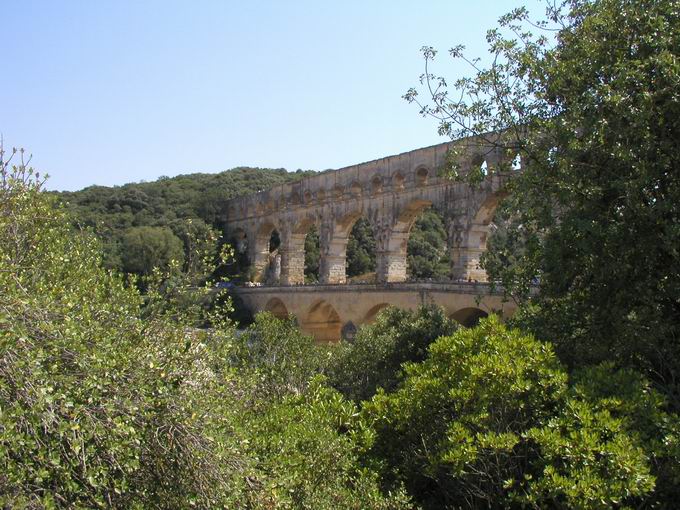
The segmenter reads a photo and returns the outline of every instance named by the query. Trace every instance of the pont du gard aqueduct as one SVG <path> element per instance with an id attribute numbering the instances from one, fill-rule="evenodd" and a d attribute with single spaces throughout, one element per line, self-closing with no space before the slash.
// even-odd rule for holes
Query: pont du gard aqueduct
<path id="1" fill-rule="evenodd" d="M 480 255 L 484 252 L 491 222 L 507 181 L 520 166 L 519 160 L 497 143 L 498 136 L 493 139 L 466 138 L 307 177 L 297 182 L 284 184 L 252 195 L 235 198 L 227 202 L 227 234 L 241 253 L 246 254 L 251 266 L 251 282 L 236 289 L 237 295 L 252 312 L 267 310 L 278 316 L 295 315 L 302 330 L 313 335 L 319 341 L 333 341 L 352 337 L 358 326 L 372 321 L 380 309 L 389 305 L 412 309 L 424 303 L 437 303 L 452 317 L 466 326 L 493 311 L 507 317 L 515 310 L 512 302 L 503 302 L 500 292 L 492 293 L 484 271 L 479 266 Z M 444 281 L 410 281 L 407 274 L 407 244 L 411 228 L 420 214 L 428 207 L 435 207 L 445 220 L 451 264 L 450 278 Z M 370 222 L 376 244 L 376 275 L 373 283 L 347 283 L 346 258 L 348 239 L 353 225 L 362 216 Z M 319 233 L 320 262 L 318 283 L 304 284 L 305 237 L 313 225 Z M 461 174 L 479 167 L 485 176 L 483 183 L 474 185 L 442 175 L 444 164 L 453 156 Z M 270 239 L 275 231 L 280 240 L 277 257 L 271 258 Z"/>

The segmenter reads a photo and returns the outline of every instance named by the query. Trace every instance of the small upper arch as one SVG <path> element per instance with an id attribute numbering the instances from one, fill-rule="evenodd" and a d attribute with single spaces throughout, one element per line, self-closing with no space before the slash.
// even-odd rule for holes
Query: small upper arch
<path id="1" fill-rule="evenodd" d="M 417 186 L 422 186 L 427 185 L 429 178 L 429 171 L 427 167 L 422 165 L 417 167 L 415 173 L 415 181 Z"/>
<path id="2" fill-rule="evenodd" d="M 377 195 L 383 191 L 383 181 L 381 176 L 375 175 L 371 181 L 371 192 L 373 195 Z"/>

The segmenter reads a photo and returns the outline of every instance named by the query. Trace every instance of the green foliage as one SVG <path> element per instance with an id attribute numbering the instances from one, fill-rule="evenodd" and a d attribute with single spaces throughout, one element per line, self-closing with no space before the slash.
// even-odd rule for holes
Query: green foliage
<path id="1" fill-rule="evenodd" d="M 371 225 L 369 221 L 361 216 L 354 225 L 350 233 L 347 248 L 347 267 L 346 271 L 348 277 L 360 276 L 369 273 L 374 272 L 376 267 L 376 247 Z"/>
<path id="2" fill-rule="evenodd" d="M 0 190 L 0 356 L 0 502 L 3 507 L 93 508 L 97 507 L 160 508 L 231 506 L 240 493 L 241 460 L 224 431 L 228 430 L 230 393 L 224 389 L 227 373 L 214 370 L 228 330 L 216 328 L 209 339 L 206 332 L 190 332 L 184 323 L 166 314 L 139 319 L 141 296 L 118 277 L 102 269 L 96 241 L 90 235 L 71 231 L 67 217 L 23 164 L 12 169 L 2 162 Z"/>
<path id="3" fill-rule="evenodd" d="M 305 281 L 308 283 L 312 283 L 319 280 L 320 248 L 319 234 L 315 226 L 312 226 L 306 236 L 304 245 L 305 255 L 304 267 Z"/>
<path id="4" fill-rule="evenodd" d="M 541 292 L 534 306 L 524 314 L 522 324 L 544 338 L 552 339 L 561 358 L 572 366 L 613 359 L 619 364 L 641 368 L 663 385 L 677 410 L 680 374 L 680 318 L 678 298 L 680 294 L 680 187 L 678 181 L 680 122 L 680 13 L 677 0 L 569 0 L 548 11 L 548 19 L 537 26 L 555 30 L 536 36 L 525 9 L 517 9 L 500 20 L 500 27 L 488 33 L 491 66 L 467 58 L 460 47 L 451 54 L 474 65 L 473 76 L 456 82 L 455 101 L 446 94 L 446 83 L 427 72 L 425 78 L 436 90 L 432 104 L 422 110 L 441 117 L 440 132 L 460 136 L 504 130 L 500 149 L 522 156 L 524 171 L 511 182 L 507 217 L 525 229 L 519 240 L 522 248 L 509 267 L 492 263 L 486 266 L 517 299 L 528 299 L 529 282 L 540 278 Z M 490 243 L 496 255 L 504 249 L 504 242 Z M 429 65 L 437 52 L 426 47 L 425 56 Z M 417 102 L 417 91 L 411 89 L 406 98 Z"/>
<path id="5" fill-rule="evenodd" d="M 380 492 L 377 474 L 359 465 L 363 432 L 354 404 L 343 399 L 341 395 L 325 386 L 321 378 L 312 380 L 310 387 L 302 395 L 290 395 L 268 408 L 261 414 L 251 415 L 245 425 L 251 438 L 249 445 L 250 455 L 259 460 L 261 492 L 264 496 L 252 508 L 303 509 L 315 510 L 356 509 L 394 510 L 412 508 L 407 497 L 399 490 L 385 496 Z"/>
<path id="6" fill-rule="evenodd" d="M 652 501 L 658 505 L 663 506 L 680 498 L 680 416 L 667 412 L 668 404 L 665 397 L 652 387 L 649 381 L 631 369 L 615 370 L 613 363 L 609 362 L 597 366 L 580 369 L 574 373 L 571 393 L 575 399 L 591 402 L 596 411 L 607 414 L 619 421 L 626 430 L 636 435 L 651 461 L 652 472 L 656 478 L 656 487 Z"/>
<path id="7" fill-rule="evenodd" d="M 458 329 L 456 323 L 448 319 L 441 308 L 436 306 L 421 306 L 415 311 L 403 310 L 392 307 L 381 310 L 377 316 L 375 323 L 360 327 L 353 343 L 342 343 L 333 354 L 332 360 L 328 367 L 330 383 L 347 397 L 357 402 L 370 399 L 380 387 L 389 392 L 393 390 L 401 379 L 401 365 L 406 362 L 420 362 L 426 357 L 428 346 L 440 336 L 450 335 Z"/>
<path id="8" fill-rule="evenodd" d="M 173 261 L 181 265 L 184 261 L 184 251 L 182 242 L 168 227 L 151 227 L 145 226 L 128 228 L 121 238 L 122 252 L 121 259 L 124 272 L 148 275 L 156 268 L 166 269 Z"/>
<path id="9" fill-rule="evenodd" d="M 603 508 L 642 501 L 654 489 L 654 478 L 650 473 L 648 458 L 636 433 L 629 433 L 625 422 L 577 391 L 568 391 L 566 374 L 550 347 L 516 331 L 506 329 L 494 316 L 472 329 L 462 329 L 453 335 L 439 339 L 430 346 L 429 355 L 421 364 L 407 364 L 405 381 L 391 395 L 380 392 L 361 411 L 376 431 L 371 452 L 387 480 L 403 481 L 410 493 L 427 508 L 454 508 L 464 504 L 470 508 L 506 507 L 516 504 L 534 507 Z M 650 406 L 658 411 L 659 401 Z M 619 375 L 626 381 L 630 374 Z"/>
<path id="10" fill-rule="evenodd" d="M 417 219 L 410 233 L 407 246 L 407 253 L 408 275 L 414 278 L 432 278 L 437 279 L 446 278 L 450 273 L 450 262 L 447 250 L 447 235 L 442 218 L 434 209 L 428 209 Z"/>
<path id="11" fill-rule="evenodd" d="M 133 227 L 167 227 L 183 240 L 186 232 L 191 232 L 198 238 L 206 238 L 196 230 L 205 231 L 206 227 L 222 230 L 227 216 L 226 203 L 230 198 L 257 192 L 287 182 L 299 179 L 314 172 L 303 172 L 289 173 L 282 169 L 236 168 L 216 174 L 191 174 L 168 178 L 162 178 L 154 182 L 128 184 L 118 187 L 91 186 L 80 191 L 58 193 L 60 200 L 67 203 L 77 225 L 93 229 L 104 245 L 104 260 L 107 267 L 119 270 L 123 269 L 121 257 L 126 255 L 121 246 L 121 239 L 127 230 Z M 185 244 L 185 253 L 187 257 L 192 253 L 191 248 Z M 187 219 L 194 225 L 186 226 Z"/>
<path id="12" fill-rule="evenodd" d="M 256 315 L 254 323 L 245 330 L 235 342 L 232 358 L 232 362 L 239 370 L 243 378 L 252 382 L 254 391 L 259 398 L 265 397 L 273 399 L 281 398 L 286 395 L 303 393 L 312 376 L 320 371 L 326 357 L 324 350 L 316 345 L 312 337 L 302 334 L 293 319 L 279 319 L 267 311 Z"/>

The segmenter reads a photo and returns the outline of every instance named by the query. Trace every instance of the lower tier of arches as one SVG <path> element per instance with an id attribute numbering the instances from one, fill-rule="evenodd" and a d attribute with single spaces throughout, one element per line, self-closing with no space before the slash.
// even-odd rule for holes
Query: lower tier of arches
<path id="1" fill-rule="evenodd" d="M 351 340 L 358 327 L 373 322 L 380 310 L 390 305 L 406 309 L 415 309 L 422 304 L 435 304 L 441 306 L 451 318 L 466 326 L 473 326 L 482 318 L 491 313 L 497 313 L 507 318 L 516 310 L 513 302 L 504 302 L 500 293 L 490 294 L 488 283 L 389 283 L 372 285 L 337 285 L 245 287 L 236 290 L 247 308 L 254 313 L 264 310 L 270 311 L 277 317 L 294 316 L 303 331 L 313 336 L 318 342 L 334 342 L 342 339 Z"/>

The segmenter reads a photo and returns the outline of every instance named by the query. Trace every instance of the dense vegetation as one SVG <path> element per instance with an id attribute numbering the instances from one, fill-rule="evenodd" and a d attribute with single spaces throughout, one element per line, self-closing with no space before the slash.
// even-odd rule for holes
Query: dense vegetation
<path id="1" fill-rule="evenodd" d="M 153 267 L 166 264 L 177 255 L 175 249 L 180 241 L 188 258 L 193 248 L 189 244 L 191 239 L 216 238 L 211 241 L 215 243 L 222 233 L 226 216 L 226 201 L 237 196 L 253 193 L 314 173 L 299 171 L 291 174 L 283 169 L 237 168 L 216 174 L 188 174 L 171 178 L 163 177 L 154 182 L 133 183 L 118 187 L 93 186 L 76 192 L 63 192 L 58 195 L 70 208 L 75 222 L 78 226 L 91 228 L 103 242 L 105 267 L 136 274 L 148 274 Z"/>
<path id="2" fill-rule="evenodd" d="M 125 224 L 127 243 L 143 256 L 148 237 L 165 257 L 149 259 L 157 268 L 142 272 L 137 286 L 110 268 L 109 240 L 74 227 L 73 209 L 62 206 L 21 161 L 12 167 L 0 154 L 0 405 L 0 506 L 8 508 L 189 508 L 300 509 L 583 508 L 675 508 L 680 497 L 680 433 L 678 321 L 680 269 L 678 148 L 680 75 L 680 2 L 667 0 L 572 0 L 549 15 L 557 27 L 555 40 L 532 37 L 526 30 L 526 12 L 520 9 L 500 21 L 517 39 L 505 39 L 498 30 L 488 35 L 495 58 L 490 70 L 479 67 L 474 77 L 457 83 L 464 101 L 449 102 L 442 81 L 425 113 L 441 116 L 443 132 L 470 134 L 491 128 L 522 129 L 522 136 L 504 141 L 527 162 L 496 219 L 498 226 L 484 265 L 521 307 L 509 326 L 491 316 L 472 329 L 456 326 L 438 307 L 381 311 L 373 324 L 360 329 L 353 343 L 321 347 L 299 331 L 294 320 L 262 314 L 240 335 L 225 316 L 230 300 L 213 300 L 215 265 L 230 253 L 217 251 L 211 222 L 187 214 L 181 229 L 162 220 Z M 444 252 L 421 253 L 435 269 Z M 305 267 L 310 278 L 319 259 L 309 256 Z M 369 239 L 370 230 L 359 224 L 357 237 Z M 541 281 L 538 294 L 527 292 L 531 281 Z M 440 231 L 435 218 L 425 216 L 432 232 Z M 435 51 L 425 50 L 429 65 Z M 140 219 L 152 213 L 140 207 Z"/>
<path id="3" fill-rule="evenodd" d="M 233 241 L 224 237 L 226 201 L 234 197 L 249 194 L 310 175 L 312 171 L 289 173 L 282 169 L 237 168 L 217 174 L 189 174 L 171 178 L 163 177 L 154 182 L 134 183 L 118 187 L 93 186 L 79 191 L 59 193 L 60 199 L 67 203 L 77 226 L 92 229 L 103 242 L 105 267 L 137 275 L 147 275 L 156 267 L 166 267 L 172 259 L 187 264 L 196 242 L 211 243 L 217 247 Z M 416 278 L 447 277 L 449 270 L 446 254 L 446 237 L 441 218 L 435 211 L 426 211 L 415 224 L 408 248 L 410 275 Z M 364 218 L 360 218 L 351 231 L 347 249 L 347 277 L 363 276 L 375 272 L 376 247 L 370 223 Z M 318 233 L 313 227 L 307 235 L 305 246 L 305 275 L 309 284 L 318 281 L 320 255 Z M 222 268 L 220 274 L 236 279 L 247 279 L 250 262 L 245 253 L 240 253 L 230 266 Z"/>
<path id="4" fill-rule="evenodd" d="M 461 137 L 501 129 L 505 136 L 500 148 L 521 156 L 525 171 L 513 181 L 499 217 L 502 234 L 491 241 L 485 264 L 493 279 L 501 281 L 511 297 L 526 305 L 517 322 L 540 337 L 554 341 L 561 358 L 571 366 L 613 360 L 618 365 L 641 369 L 661 385 L 680 410 L 680 252 L 680 191 L 678 138 L 680 134 L 680 14 L 677 0 L 569 0 L 562 6 L 549 9 L 547 20 L 537 26 L 546 31 L 534 37 L 526 9 L 518 9 L 501 19 L 499 28 L 488 33 L 492 62 L 488 68 L 466 56 L 462 47 L 454 48 L 451 54 L 474 65 L 474 76 L 456 83 L 455 101 L 449 98 L 445 82 L 429 73 L 423 78 L 436 88 L 431 105 L 422 105 L 422 111 L 440 118 L 440 131 Z M 540 281 L 541 293 L 535 300 L 529 292 L 531 282 Z M 429 67 L 436 53 L 431 47 L 424 50 Z M 411 89 L 406 99 L 418 101 L 417 91 Z M 483 176 L 467 175 L 472 181 Z"/>

